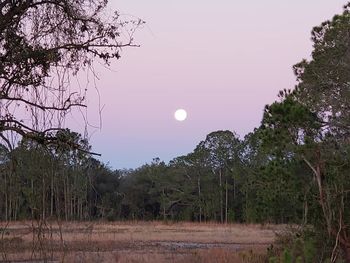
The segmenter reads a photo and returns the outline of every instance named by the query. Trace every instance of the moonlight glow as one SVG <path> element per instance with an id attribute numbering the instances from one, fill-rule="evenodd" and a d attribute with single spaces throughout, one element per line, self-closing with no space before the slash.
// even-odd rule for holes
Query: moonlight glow
<path id="1" fill-rule="evenodd" d="M 187 112 L 183 109 L 179 109 L 175 112 L 174 116 L 177 121 L 184 121 L 187 117 Z"/>

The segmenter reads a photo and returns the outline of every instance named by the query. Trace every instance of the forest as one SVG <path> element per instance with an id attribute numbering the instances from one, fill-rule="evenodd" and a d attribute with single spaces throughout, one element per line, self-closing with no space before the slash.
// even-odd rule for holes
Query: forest
<path id="1" fill-rule="evenodd" d="M 6 221 L 33 219 L 88 220 L 151 220 L 235 223 L 290 224 L 303 226 L 301 234 L 305 240 L 312 239 L 317 249 L 333 260 L 340 254 L 346 262 L 350 262 L 350 76 L 350 4 L 346 4 L 342 13 L 312 29 L 313 52 L 310 60 L 304 60 L 293 66 L 297 82 L 294 88 L 281 90 L 276 101 L 265 107 L 260 126 L 242 138 L 233 131 L 223 130 L 210 132 L 188 155 L 176 157 L 167 164 L 158 158 L 136 169 L 116 170 L 96 159 L 87 140 L 80 134 L 70 130 L 56 127 L 40 130 L 40 123 L 50 111 L 67 111 L 73 106 L 83 107 L 83 100 L 72 93 L 53 106 L 48 95 L 56 89 L 38 98 L 27 90 L 38 88 L 48 76 L 47 72 L 52 64 L 70 68 L 76 72 L 81 64 L 89 64 L 89 54 L 107 61 L 119 57 L 118 48 L 133 45 L 131 41 L 112 45 L 108 41 L 118 38 L 119 34 L 111 33 L 117 28 L 110 24 L 103 26 L 102 21 L 71 18 L 67 11 L 67 27 L 74 25 L 80 27 L 81 35 L 68 31 L 73 41 L 72 46 L 63 46 L 61 42 L 67 40 L 64 25 L 57 35 L 57 46 L 46 50 L 30 49 L 30 43 L 17 36 L 18 25 L 11 17 L 11 8 L 7 17 L 0 14 L 1 21 L 0 28 L 0 99 L 1 103 L 0 134 L 0 219 Z M 35 115 L 36 126 L 31 127 L 16 118 L 11 112 L 18 103 L 43 110 L 42 115 Z M 22 137 L 13 148 L 7 136 L 11 132 L 19 133 Z M 117 49 L 115 53 L 106 52 L 111 46 Z M 86 55 L 87 60 L 81 62 L 80 55 Z M 140 21 L 133 21 L 132 26 L 139 25 Z M 24 55 L 28 65 L 22 65 Z M 85 32 L 92 38 L 87 42 Z"/>
<path id="2" fill-rule="evenodd" d="M 307 222 L 308 217 L 317 216 L 308 213 L 311 183 L 306 180 L 312 177 L 310 173 L 296 178 L 289 171 L 296 171 L 304 168 L 301 163 L 293 160 L 287 163 L 277 160 L 269 160 L 269 156 L 260 147 L 257 132 L 250 134 L 242 141 L 232 131 L 218 131 L 209 134 L 205 140 L 199 143 L 192 153 L 175 158 L 167 164 L 156 158 L 152 162 L 134 170 L 113 170 L 88 154 L 62 147 L 53 148 L 43 147 L 39 144 L 24 140 L 10 153 L 3 146 L 1 157 L 2 181 L 1 179 L 1 220 L 20 220 L 39 217 L 43 218 L 58 217 L 65 220 L 90 220 L 94 219 L 123 220 L 129 219 L 140 220 L 173 220 L 232 222 L 255 222 L 292 223 Z M 85 148 L 89 147 L 79 134 L 66 130 L 57 135 L 62 141 L 71 140 Z"/>

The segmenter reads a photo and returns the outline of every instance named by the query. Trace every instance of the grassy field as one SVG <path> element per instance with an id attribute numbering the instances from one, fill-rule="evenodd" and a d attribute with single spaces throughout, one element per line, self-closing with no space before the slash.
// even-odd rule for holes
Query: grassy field
<path id="1" fill-rule="evenodd" d="M 0 259 L 6 262 L 10 261 L 23 262 L 134 262 L 154 263 L 163 262 L 218 262 L 265 262 L 266 258 L 265 254 L 267 247 L 275 240 L 275 233 L 282 231 L 284 226 L 264 225 L 247 225 L 231 224 L 225 225 L 210 223 L 171 223 L 149 222 L 93 222 L 71 222 L 67 223 L 51 222 L 15 222 L 13 223 L 0 223 L 1 230 L 0 249 Z"/>

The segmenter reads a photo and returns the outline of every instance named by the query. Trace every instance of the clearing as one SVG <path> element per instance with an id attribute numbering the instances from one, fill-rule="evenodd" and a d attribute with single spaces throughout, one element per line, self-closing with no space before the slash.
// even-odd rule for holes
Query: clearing
<path id="1" fill-rule="evenodd" d="M 273 243 L 277 233 L 282 231 L 286 226 L 264 225 L 254 225 L 203 223 L 172 223 L 150 222 L 27 222 L 0 223 L 0 262 L 114 262 L 118 263 L 139 262 L 149 263 L 166 262 L 174 262 L 178 263 L 193 262 L 263 262 L 267 248 Z"/>

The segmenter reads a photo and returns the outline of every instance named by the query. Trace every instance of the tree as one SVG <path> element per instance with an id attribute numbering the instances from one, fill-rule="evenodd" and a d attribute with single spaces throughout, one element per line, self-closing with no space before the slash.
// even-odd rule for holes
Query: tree
<path id="1" fill-rule="evenodd" d="M 349 165 L 348 157 L 350 144 L 349 138 L 350 132 L 350 79 L 349 75 L 350 69 L 350 3 L 345 6 L 343 14 L 334 16 L 332 20 L 324 22 L 321 26 L 313 28 L 312 37 L 314 48 L 311 61 L 304 60 L 293 67 L 299 83 L 294 91 L 281 91 L 281 102 L 277 102 L 266 108 L 264 116 L 264 127 L 272 140 L 268 140 L 282 155 L 302 160 L 312 174 L 317 192 L 317 198 L 312 201 L 318 204 L 321 211 L 318 222 L 314 222 L 319 230 L 324 232 L 334 247 L 331 252 L 332 261 L 336 260 L 339 250 L 343 253 L 346 262 L 350 262 L 350 252 L 349 211 L 350 203 L 348 194 L 350 190 Z"/>
<path id="2" fill-rule="evenodd" d="M 227 223 L 228 219 L 228 208 L 229 206 L 228 202 L 229 200 L 228 196 L 229 192 L 229 179 L 234 177 L 232 175 L 234 165 L 238 158 L 239 146 L 240 142 L 237 135 L 232 132 L 227 130 L 228 131 L 218 131 L 208 134 L 205 140 L 199 143 L 195 151 L 202 151 L 206 152 L 207 156 L 207 161 L 211 168 L 213 173 L 218 176 L 219 181 L 220 197 L 220 221 Z M 233 180 L 233 199 L 235 196 L 235 185 Z M 225 205 L 224 202 L 223 191 L 225 188 Z"/>
<path id="3" fill-rule="evenodd" d="M 303 199 L 303 195 L 308 188 L 308 184 L 303 179 L 305 173 L 298 171 L 304 168 L 299 161 L 292 158 L 287 154 L 282 154 L 280 149 L 285 145 L 284 142 L 275 138 L 268 140 L 266 129 L 256 129 L 247 135 L 246 135 L 242 143 L 240 157 L 241 163 L 240 190 L 242 193 L 242 201 L 244 208 L 244 218 L 246 222 L 296 223 L 301 222 L 303 214 L 302 205 Z"/>
<path id="4" fill-rule="evenodd" d="M 113 171 L 107 166 L 92 158 L 86 161 L 89 166 L 85 167 L 85 171 L 84 176 L 88 178 L 87 182 L 89 194 L 87 196 L 87 200 L 88 198 L 90 203 L 88 215 L 92 218 L 99 218 L 111 220 L 114 220 L 120 217 L 122 197 L 120 193 L 120 187 L 121 173 L 118 171 Z"/>
<path id="5" fill-rule="evenodd" d="M 69 220 L 83 220 L 100 218 L 114 219 L 120 216 L 121 201 L 120 188 L 121 173 L 117 171 L 112 171 L 108 166 L 101 163 L 85 152 L 90 147 L 80 134 L 66 130 L 60 130 L 55 136 L 59 138 L 60 144 L 48 147 L 28 139 L 22 139 L 18 146 L 10 152 L 4 147 L 0 147 L 0 219 L 5 220 L 38 219 L 55 218 Z M 73 149 L 66 144 L 67 139 L 78 145 L 80 149 Z"/>
<path id="6" fill-rule="evenodd" d="M 314 43 L 314 48 L 311 61 L 303 61 L 294 67 L 299 83 L 297 87 L 296 94 L 298 101 L 309 108 L 313 113 L 317 115 L 320 127 L 318 140 L 323 142 L 316 145 L 312 159 L 306 160 L 316 179 L 319 191 L 320 204 L 322 208 L 328 234 L 336 239 L 334 253 L 338 245 L 342 250 L 348 263 L 350 258 L 349 206 L 348 193 L 350 189 L 349 180 L 349 166 L 348 153 L 350 145 L 350 74 L 350 2 L 344 6 L 343 14 L 335 15 L 332 20 L 323 23 L 312 30 L 312 39 Z"/>
<path id="7" fill-rule="evenodd" d="M 123 197 L 122 202 L 122 213 L 123 217 L 131 219 L 137 219 L 148 220 L 159 217 L 162 204 L 164 205 L 163 197 L 164 190 L 164 186 L 161 178 L 165 176 L 166 169 L 166 165 L 157 158 L 155 158 L 151 164 L 146 164 L 135 170 L 128 173 L 122 178 L 121 183 L 120 191 Z"/>
<path id="8" fill-rule="evenodd" d="M 211 173 L 206 164 L 205 153 L 196 149 L 193 152 L 186 155 L 175 158 L 169 163 L 168 178 L 170 179 L 167 180 L 170 184 L 168 188 L 168 195 L 170 199 L 170 204 L 173 210 L 182 206 L 185 208 L 183 219 L 197 220 L 201 223 L 203 219 L 206 220 L 211 218 L 211 213 L 213 209 L 208 208 L 208 203 L 211 203 L 211 198 L 207 198 L 208 193 L 206 190 L 206 185 L 211 185 L 212 181 L 210 177 Z"/>
<path id="9" fill-rule="evenodd" d="M 55 144 L 58 139 L 55 135 L 55 131 L 62 129 L 64 117 L 75 107 L 85 107 L 85 96 L 86 90 L 82 91 L 70 84 L 71 76 L 76 76 L 80 70 L 91 70 L 93 62 L 96 58 L 101 60 L 108 65 L 111 60 L 120 58 L 120 49 L 129 46 L 133 46 L 133 35 L 136 27 L 140 25 L 142 21 L 122 21 L 117 13 L 109 20 L 104 13 L 108 0 L 59 0 L 55 1 L 41 0 L 5 0 L 0 3 L 0 140 L 11 149 L 13 141 L 9 135 L 17 134 L 23 137 L 29 138 L 43 144 Z"/>

